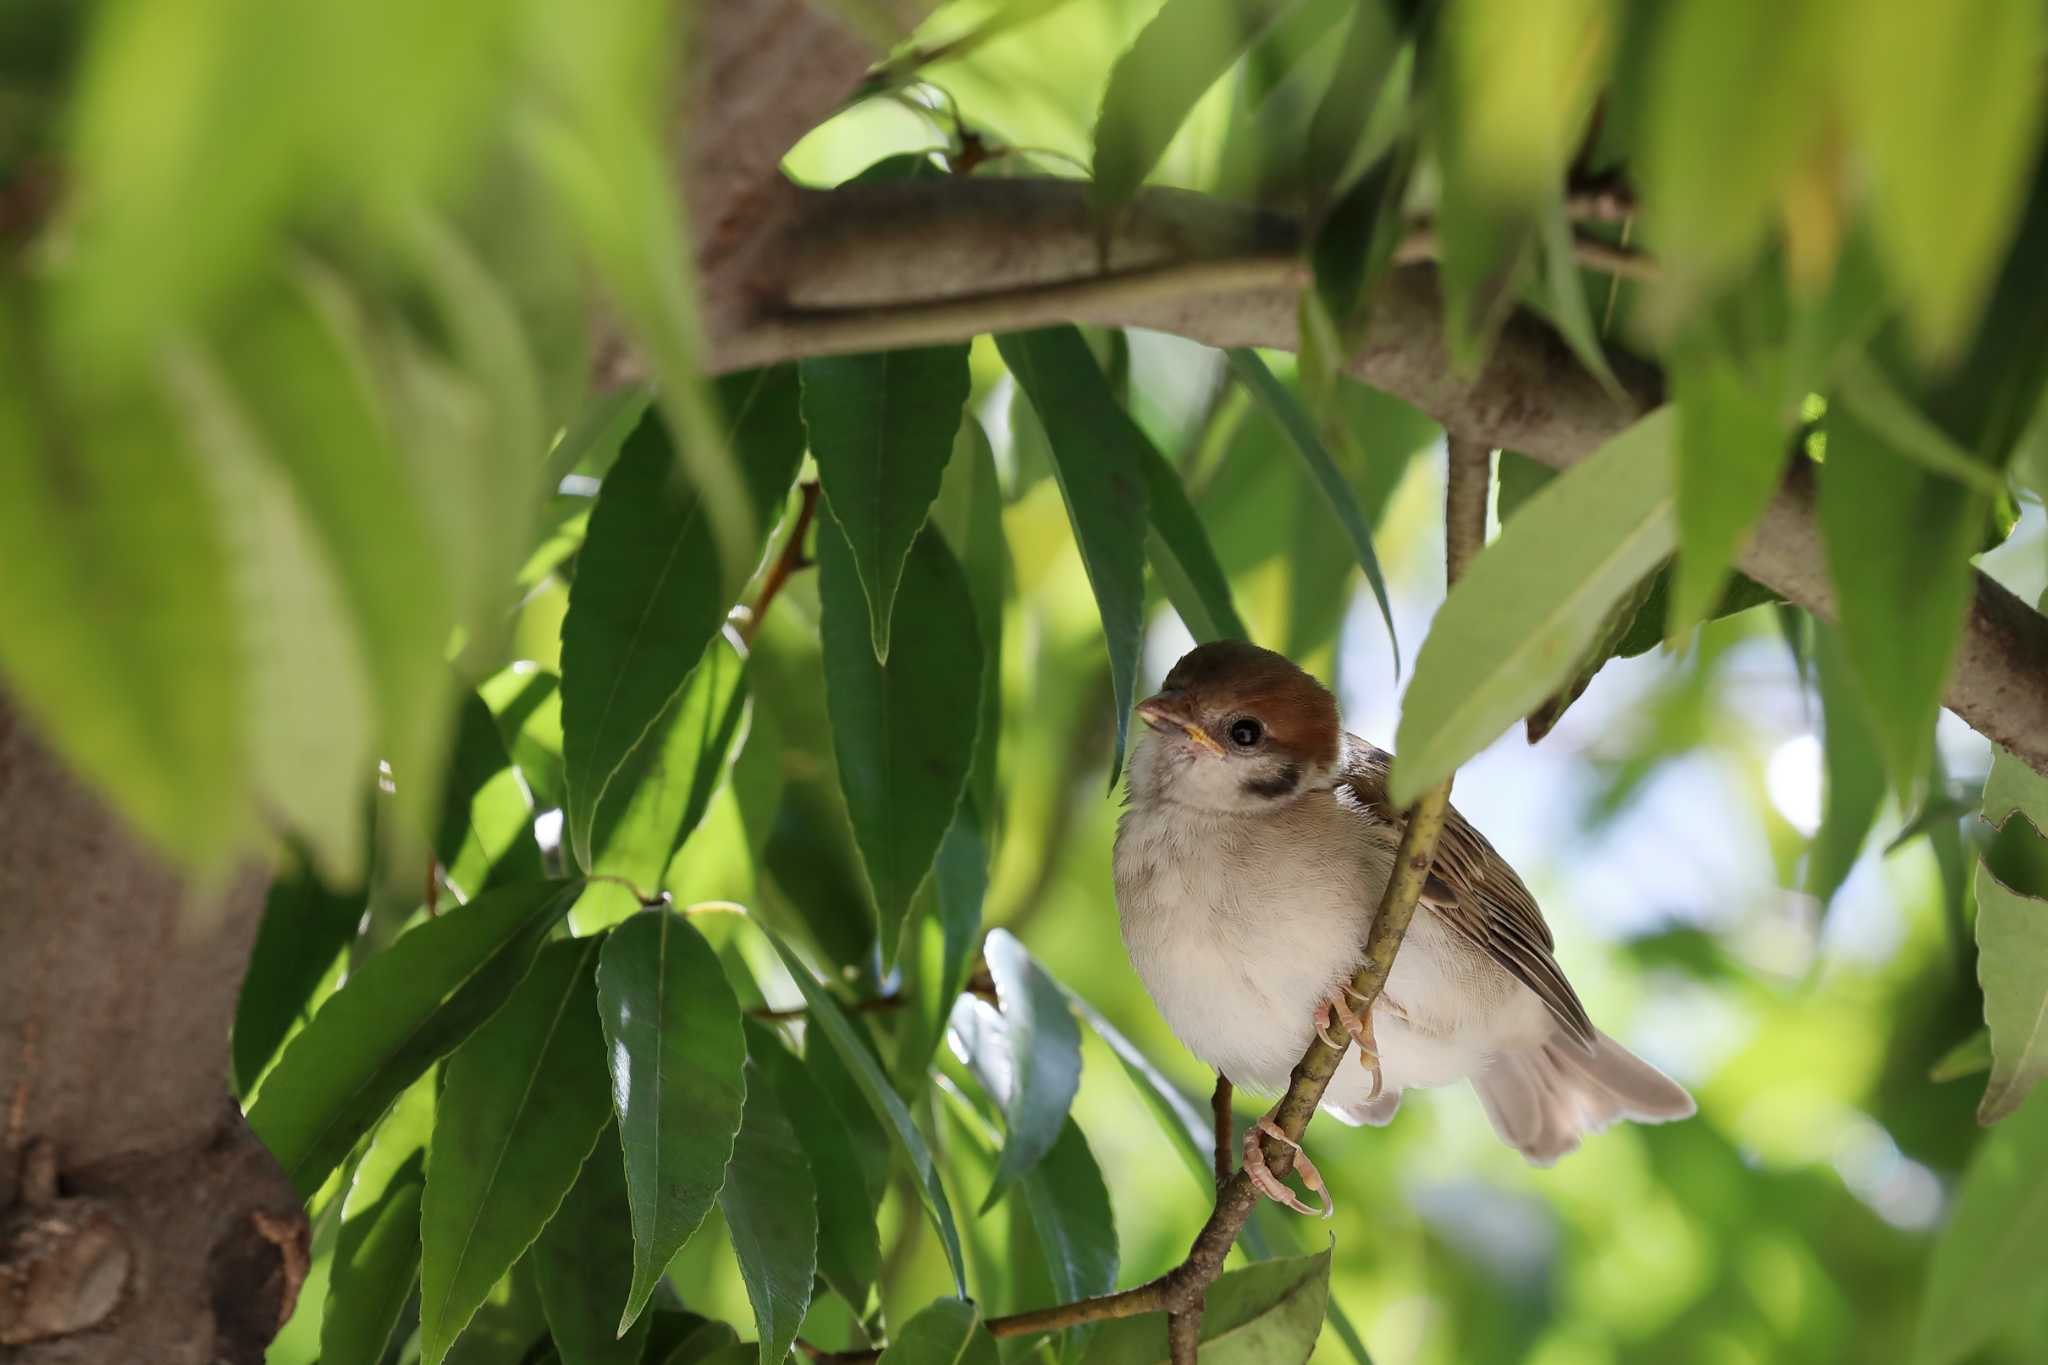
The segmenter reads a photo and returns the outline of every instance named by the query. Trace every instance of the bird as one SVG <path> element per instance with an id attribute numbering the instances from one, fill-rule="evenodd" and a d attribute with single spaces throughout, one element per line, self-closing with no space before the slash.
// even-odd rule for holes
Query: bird
<path id="1" fill-rule="evenodd" d="M 1382 993 L 1363 1016 L 1349 987 L 1395 858 L 1405 819 L 1387 794 L 1392 755 L 1343 730 L 1332 692 L 1285 656 L 1240 640 L 1201 643 L 1171 668 L 1160 691 L 1134 708 L 1146 727 L 1132 753 L 1111 863 L 1120 931 L 1135 970 L 1172 1031 L 1197 1056 L 1239 1088 L 1278 1094 L 1315 1035 L 1341 1050 L 1356 1042 L 1362 1066 L 1340 1065 L 1321 1106 L 1351 1125 L 1391 1123 L 1406 1089 L 1470 1082 L 1497 1136 L 1536 1166 L 1548 1166 L 1618 1118 L 1659 1123 L 1692 1116 L 1696 1104 L 1685 1088 L 1596 1028 L 1554 957 L 1554 940 L 1535 901 L 1508 862 L 1454 809 L 1447 812 L 1431 871 Z M 1267 1113 L 1245 1133 L 1244 1168 L 1258 1190 L 1301 1213 L 1330 1213 L 1322 1177 L 1303 1151 L 1295 1164 L 1323 1207 L 1309 1207 L 1267 1168 L 1259 1136 L 1270 1135 L 1299 1150 Z"/>

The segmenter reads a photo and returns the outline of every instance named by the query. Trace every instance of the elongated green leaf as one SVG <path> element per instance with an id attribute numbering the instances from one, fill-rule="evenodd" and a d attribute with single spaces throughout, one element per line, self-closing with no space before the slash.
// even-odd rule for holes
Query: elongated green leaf
<path id="1" fill-rule="evenodd" d="M 1110 214 L 1123 207 L 1155 165 L 1198 100 L 1297 0 L 1168 0 L 1112 68 L 1094 131 L 1093 198 L 1099 213 Z"/>
<path id="2" fill-rule="evenodd" d="M 1383 85 L 1394 69 L 1405 38 L 1402 21 L 1388 0 L 1363 0 L 1350 6 L 1350 16 L 1336 68 L 1315 111 L 1303 149 L 1303 179 L 1312 192 L 1325 197 L 1338 188 L 1365 132 Z"/>
<path id="3" fill-rule="evenodd" d="M 596 976 L 600 939 L 558 942 L 542 950 L 526 978 L 501 1010 L 452 1056 L 428 1160 L 421 1224 L 422 1254 L 421 1343 L 425 1365 L 437 1365 L 499 1278 L 527 1251 L 567 1194 L 609 1119 L 603 1068 L 605 1041 L 598 1024 Z"/>
<path id="4" fill-rule="evenodd" d="M 1968 1358 L 1991 1341 L 2030 1303 L 2038 1303 L 2040 1266 L 2048 1261 L 2048 1182 L 2039 1178 L 2048 1161 L 2048 1104 L 2037 1103 L 1988 1135 L 1976 1150 L 1963 1177 L 1945 1227 L 1929 1259 L 1928 1284 L 1911 1355 L 1912 1365 L 1948 1365 Z"/>
<path id="5" fill-rule="evenodd" d="M 880 1358 L 880 1365 L 998 1365 L 1000 1358 L 994 1340 L 981 1324 L 980 1313 L 973 1303 L 957 1299 L 938 1299 L 911 1318 Z"/>
<path id="6" fill-rule="evenodd" d="M 1108 1293 L 1116 1289 L 1119 1255 L 1114 1218 L 1102 1174 L 1079 1126 L 1069 1118 L 1063 1122 L 1057 1140 L 1041 1160 L 1018 1184 L 1046 1259 L 1048 1273 L 1062 1303 Z M 1078 1360 L 1093 1331 L 1084 1326 L 1062 1333 L 1061 1360 Z"/>
<path id="7" fill-rule="evenodd" d="M 569 845 L 588 866 L 593 822 L 611 780 L 673 699 L 719 629 L 739 585 L 726 578 L 699 491 L 680 476 L 668 429 L 652 412 L 630 438 L 604 482 L 570 596 L 562 633 L 562 715 L 568 794 L 566 829 Z M 716 386 L 731 446 L 747 481 L 755 517 L 765 537 L 768 512 L 789 488 L 803 450 L 795 367 L 785 366 L 722 378 Z"/>
<path id="8" fill-rule="evenodd" d="M 803 415 L 829 511 L 845 535 L 867 604 L 874 652 L 878 660 L 888 659 L 894 603 L 907 558 L 928 515 L 954 444 L 970 382 L 966 343 L 892 352 L 811 359 L 801 364 Z"/>
<path id="9" fill-rule="evenodd" d="M 1884 766 L 1863 711 L 1838 632 L 1816 620 L 1814 630 L 1824 728 L 1826 776 L 1822 822 L 1815 835 L 1809 858 L 1807 889 L 1825 908 L 1850 872 L 1866 840 L 1884 793 Z"/>
<path id="10" fill-rule="evenodd" d="M 511 761 L 491 710 L 481 698 L 472 694 L 463 705 L 434 845 L 444 878 L 459 902 L 508 882 L 539 880 L 544 874 L 541 853 L 534 835 L 531 799 Z"/>
<path id="11" fill-rule="evenodd" d="M 1677 458 L 1679 554 L 1671 596 L 1667 635 L 1675 638 L 1705 618 L 1717 599 L 1753 528 L 1782 481 L 1788 458 L 1784 427 L 1770 398 L 1753 392 L 1732 364 L 1718 355 L 1702 355 L 1678 367 L 1675 384 L 1678 411 Z"/>
<path id="12" fill-rule="evenodd" d="M 792 1125 L 815 1183 L 817 1203 L 817 1272 L 855 1309 L 863 1307 L 880 1268 L 879 1240 L 865 1178 L 847 1127 L 835 1118 L 833 1107 L 810 1070 L 765 1030 L 751 1024 L 748 1029 L 749 1058 L 772 1088 L 784 1114 L 800 1116 Z M 756 1090 L 749 1084 L 749 1103 Z"/>
<path id="13" fill-rule="evenodd" d="M 1209 1290 L 1200 1335 L 1202 1365 L 1304 1365 L 1312 1352 L 1324 1320 L 1329 1288 L 1330 1252 L 1326 1250 L 1316 1255 L 1263 1261 L 1220 1277 Z M 1092 1365 L 1168 1365 L 1164 1315 L 1153 1314 L 1103 1323 L 1086 1358 Z"/>
<path id="14" fill-rule="evenodd" d="M 982 650 L 982 703 L 968 794 L 986 824 L 995 810 L 996 753 L 1000 736 L 1002 618 L 1009 575 L 1008 549 L 1002 522 L 1002 485 L 988 438 L 978 421 L 970 418 L 962 423 L 955 454 L 948 463 L 931 518 L 966 575 Z"/>
<path id="15" fill-rule="evenodd" d="M 1213 1193 L 1214 1183 L 1209 1124 L 1198 1108 L 1120 1031 L 1089 1004 L 1062 985 L 1061 989 L 1081 1016 L 1112 1050 L 1172 1147 L 1205 1194 Z"/>
<path id="16" fill-rule="evenodd" d="M 746 1097 L 743 1117 L 718 1200 L 755 1314 L 760 1365 L 781 1365 L 810 1306 L 819 1242 L 819 1193 L 795 1124 L 761 1066 L 750 1061 L 746 1069 Z M 750 1055 L 765 1047 L 781 1051 L 772 1039 L 749 1039 Z"/>
<path id="17" fill-rule="evenodd" d="M 538 809 L 561 809 L 566 798 L 562 745 L 560 679 L 554 674 L 526 664 L 515 664 L 483 682 L 477 692 L 491 708 L 501 736 Z"/>
<path id="18" fill-rule="evenodd" d="M 752 1343 L 743 1343 L 730 1325 L 720 1322 L 710 1322 L 697 1329 L 662 1358 L 662 1365 L 754 1365 L 755 1349 Z"/>
<path id="19" fill-rule="evenodd" d="M 2048 901 L 2025 894 L 2001 882 L 1988 866 L 1980 862 L 1976 875 L 1978 970 L 1991 1049 L 1991 1075 L 1977 1113 L 1980 1123 L 1993 1124 L 2018 1110 L 2035 1084 L 2048 1074 Z M 1991 775 L 1986 784 L 1983 811 L 1986 820 L 2002 829 L 2016 812 L 2038 833 L 2042 817 L 2048 813 L 2048 781 L 2002 749 L 1995 749 Z"/>
<path id="20" fill-rule="evenodd" d="M 1582 365 L 1618 400 L 1622 397 L 1621 385 L 1614 375 L 1587 294 L 1585 274 L 1578 263 L 1575 238 L 1562 197 L 1552 193 L 1541 214 L 1539 230 L 1544 291 L 1550 317 Z"/>
<path id="21" fill-rule="evenodd" d="M 1564 682 L 1617 600 L 1673 550 L 1675 542 L 1671 458 L 1676 416 L 1668 406 L 1649 414 L 1538 492 L 1476 560 L 1452 591 L 1431 628 L 1403 700 L 1391 796 L 1400 807 L 1472 756 Z"/>
<path id="22" fill-rule="evenodd" d="M 677 694 L 663 708 L 616 770 L 594 815 L 589 844 L 593 870 L 622 877 L 636 887 L 651 891 L 660 887 L 672 858 L 701 820 L 726 769 L 747 699 L 744 660 L 730 642 L 714 637 Z"/>
<path id="23" fill-rule="evenodd" d="M 233 1070 L 237 1093 L 246 1097 L 275 1055 L 292 1027 L 307 1011 L 314 992 L 356 932 L 365 910 L 366 890 L 338 894 L 324 886 L 310 869 L 302 865 L 278 876 L 271 885 L 237 1006 L 232 1039 Z"/>
<path id="24" fill-rule="evenodd" d="M 1116 745 L 1109 771 L 1112 790 L 1120 774 L 1133 704 L 1142 628 L 1143 586 L 1143 543 L 1133 529 L 1147 523 L 1143 460 L 1144 436 L 1119 405 L 1079 332 L 1071 327 L 1056 327 L 998 337 L 997 347 L 1045 429 L 1062 494 L 1098 606 L 1109 656 L 1116 720 Z"/>
<path id="25" fill-rule="evenodd" d="M 548 1326 L 562 1365 L 637 1365 L 648 1348 L 651 1329 L 660 1312 L 645 1313 L 622 1334 L 617 1330 L 623 1287 L 630 1283 L 634 1260 L 631 1210 L 616 1124 L 607 1123 L 573 1184 L 530 1252 Z"/>
<path id="26" fill-rule="evenodd" d="M 303 1193 L 312 1194 L 384 1108 L 442 1055 L 458 1045 L 499 1008 L 528 971 L 543 938 L 581 891 L 580 879 L 504 886 L 410 931 L 362 966 L 289 1044 L 249 1112 L 248 1122 Z"/>
<path id="27" fill-rule="evenodd" d="M 1993 1061 L 1992 1048 L 1988 1029 L 1980 1028 L 1948 1051 L 1930 1068 L 1929 1081 L 1942 1083 L 1989 1071 Z"/>
<path id="28" fill-rule="evenodd" d="M 1147 554 L 1171 602 L 1198 642 L 1249 637 L 1232 599 L 1228 578 L 1217 561 L 1206 532 L 1176 472 L 1148 442 L 1142 455 L 1151 525 L 1147 539 Z"/>
<path id="29" fill-rule="evenodd" d="M 1256 352 L 1248 348 L 1234 348 L 1227 353 L 1234 372 L 1286 432 L 1349 537 L 1386 624 L 1397 675 L 1400 667 L 1400 652 L 1384 581 L 1373 544 L 1370 528 L 1349 485 L 1298 402 L 1273 376 Z"/>
<path id="30" fill-rule="evenodd" d="M 421 1259 L 420 1220 L 428 1137 L 434 1121 L 436 1078 L 431 1072 L 409 1087 L 382 1121 L 357 1167 L 343 1204 L 320 1329 L 320 1359 L 327 1365 L 379 1365 L 404 1307 L 418 1285 Z"/>
<path id="31" fill-rule="evenodd" d="M 1415 161 L 1415 139 L 1404 137 L 1382 154 L 1329 206 L 1316 229 L 1310 252 L 1315 279 L 1314 296 L 1303 298 L 1304 332 L 1311 336 L 1327 333 L 1319 356 L 1311 345 L 1303 344 L 1302 364 L 1334 370 L 1338 356 L 1329 353 L 1358 338 L 1367 315 L 1367 303 L 1388 269 L 1405 228 L 1403 207 Z"/>
<path id="32" fill-rule="evenodd" d="M 624 1153 L 635 1248 L 633 1278 L 618 1329 L 623 1333 L 640 1315 L 669 1262 L 701 1222 L 721 1187 L 743 1114 L 745 1047 L 738 1006 L 715 952 L 685 917 L 664 908 L 638 913 L 607 935 L 598 971 L 599 1010 L 609 1053 L 613 1100 Z"/>
<path id="33" fill-rule="evenodd" d="M 1525 730 L 1529 744 L 1538 743 L 1553 729 L 1565 712 L 1584 692 L 1630 632 L 1655 589 L 1666 580 L 1660 574 L 1653 574 L 1632 585 L 1612 607 L 1596 632 L 1592 643 L 1568 675 L 1565 683 L 1526 717 Z"/>
<path id="34" fill-rule="evenodd" d="M 879 920 L 883 962 L 893 962 L 905 917 L 958 807 L 971 767 L 982 699 L 980 649 L 972 599 L 959 566 L 936 529 L 920 534 L 905 565 L 898 597 L 904 608 L 887 663 L 878 662 L 865 629 L 865 609 L 850 550 L 835 526 L 819 527 L 818 548 L 826 692 L 840 782 Z"/>
<path id="35" fill-rule="evenodd" d="M 1829 413 L 1827 460 L 1820 477 L 1819 512 L 1830 572 L 1838 595 L 1842 636 L 1881 752 L 1895 787 L 1903 794 L 1916 793 L 1932 753 L 1934 720 L 1960 636 L 1972 580 L 1968 558 L 1982 523 L 1982 497 L 1926 472 L 1897 451 L 1888 435 L 1844 410 Z"/>
<path id="36" fill-rule="evenodd" d="M 811 1026 L 823 1035 L 875 1115 L 889 1131 L 911 1167 L 928 1216 L 939 1236 L 958 1288 L 964 1295 L 965 1277 L 960 1242 L 951 1207 L 928 1148 L 904 1104 L 891 1087 L 877 1060 L 866 1048 L 840 1006 L 780 937 L 763 923 L 759 926 L 804 994 Z"/>
<path id="37" fill-rule="evenodd" d="M 1932 472 L 1995 498 L 2007 489 L 1996 459 L 1973 452 L 1924 413 L 1896 388 L 1880 366 L 1866 359 L 1846 362 L 1832 407 L 1839 419 L 1843 409 L 1854 412 L 1864 427 L 1883 431 L 1893 451 Z"/>
<path id="38" fill-rule="evenodd" d="M 1905 288 L 1906 302 L 1923 348 L 1931 354 L 1950 354 L 1974 322 L 2010 235 L 2040 137 L 2042 90 L 2034 55 L 2046 39 L 2041 8 L 2024 0 L 1976 0 L 1936 11 L 1902 0 L 1859 7 L 1841 63 L 1844 93 L 1872 173 L 1875 236 L 1892 274 Z"/>
<path id="39" fill-rule="evenodd" d="M 1079 1028 L 1059 988 L 1039 969 L 1021 942 L 1005 930 L 995 929 L 985 939 L 984 954 L 1001 999 L 1010 1064 L 1011 1088 L 1004 1100 L 1006 1138 L 983 1210 L 991 1209 L 1017 1177 L 1033 1168 L 1056 1143 L 1078 1087 L 1081 1065 Z"/>

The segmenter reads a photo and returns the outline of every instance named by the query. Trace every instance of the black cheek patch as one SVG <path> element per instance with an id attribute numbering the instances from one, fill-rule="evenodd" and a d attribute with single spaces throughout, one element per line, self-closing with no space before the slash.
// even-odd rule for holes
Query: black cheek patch
<path id="1" fill-rule="evenodd" d="M 1292 794 L 1298 786 L 1301 778 L 1301 771 L 1297 764 L 1287 763 L 1273 776 L 1246 780 L 1241 785 L 1243 791 L 1250 795 L 1271 799 L 1277 799 Z"/>

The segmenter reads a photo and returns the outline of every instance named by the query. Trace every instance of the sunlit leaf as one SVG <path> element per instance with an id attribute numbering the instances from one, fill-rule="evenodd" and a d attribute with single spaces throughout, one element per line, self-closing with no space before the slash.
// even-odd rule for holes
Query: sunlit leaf
<path id="1" fill-rule="evenodd" d="M 1135 688 L 1142 627 L 1144 542 L 1131 529 L 1148 523 L 1142 455 L 1146 438 L 1121 408 L 1079 332 L 1070 326 L 999 336 L 998 349 L 1044 427 L 1062 493 L 1098 607 L 1110 662 L 1116 735 L 1109 776 L 1112 787 L 1121 773 Z"/>
<path id="2" fill-rule="evenodd" d="M 940 487 L 969 388 L 968 347 L 965 343 L 892 352 L 807 359 L 801 365 L 804 420 L 829 511 L 844 534 L 867 603 L 874 651 L 878 659 L 888 659 L 893 608 L 906 561 Z"/>
<path id="3" fill-rule="evenodd" d="M 401 1314 L 419 1282 L 421 1257 L 420 1219 L 428 1138 L 434 1121 L 436 1079 L 431 1072 L 405 1091 L 382 1121 L 355 1170 L 341 1212 L 320 1331 L 320 1359 L 328 1365 L 379 1365 Z"/>
<path id="4" fill-rule="evenodd" d="M 1403 699 L 1391 796 L 1403 807 L 1482 748 L 1564 682 L 1617 600 L 1672 552 L 1675 544 L 1671 450 L 1677 421 L 1667 406 L 1639 421 L 1543 488 L 1502 530 L 1453 589 L 1432 625 Z"/>
<path id="5" fill-rule="evenodd" d="M 982 1211 L 992 1208 L 1016 1178 L 1036 1165 L 1057 1140 L 1079 1084 L 1081 1062 L 1079 1028 L 1059 988 L 1038 967 L 1022 944 L 1005 930 L 995 929 L 984 941 L 984 953 L 1002 1001 L 1012 1087 L 1004 1100 L 1006 1140 Z"/>
<path id="6" fill-rule="evenodd" d="M 2048 1104 L 2037 1103 L 1991 1132 L 1977 1148 L 1957 1190 L 1947 1223 L 1930 1256 L 1927 1287 L 1911 1352 L 1912 1365 L 1947 1365 L 1970 1357 L 1994 1339 L 2029 1303 L 2038 1302 L 2038 1267 L 2048 1262 L 2048 1183 L 2039 1176 L 2048 1159 Z"/>
<path id="7" fill-rule="evenodd" d="M 478 685 L 478 695 L 490 706 L 507 750 L 539 809 L 561 809 L 566 798 L 562 745 L 560 679 L 555 674 L 526 664 L 514 664 Z"/>
<path id="8" fill-rule="evenodd" d="M 997 1365 L 1000 1359 L 995 1342 L 981 1324 L 980 1314 L 975 1305 L 962 1299 L 940 1299 L 925 1307 L 905 1323 L 888 1349 L 881 1354 L 879 1365 Z"/>
<path id="9" fill-rule="evenodd" d="M 596 976 L 599 939 L 557 942 L 542 950 L 528 975 L 504 1006 L 450 1058 L 428 1161 L 421 1221 L 422 1259 L 421 1337 L 423 1362 L 437 1365 L 494 1285 L 530 1247 L 575 1182 L 609 1116 L 603 1067 L 605 1040 L 598 1024 Z"/>
<path id="10" fill-rule="evenodd" d="M 248 1114 L 249 1123 L 302 1193 L 313 1193 L 385 1107 L 442 1055 L 458 1045 L 499 1008 L 526 974 L 544 937 L 581 891 L 582 882 L 576 879 L 506 886 L 417 927 L 365 963 L 288 1045 Z"/>
<path id="11" fill-rule="evenodd" d="M 1610 608 L 1589 645 L 1562 685 L 1529 714 L 1524 725 L 1529 744 L 1539 743 L 1554 727 L 1568 708 L 1582 696 L 1593 679 L 1628 637 L 1657 587 L 1666 581 L 1660 574 L 1652 574 L 1632 585 Z"/>
<path id="12" fill-rule="evenodd" d="M 2019 1109 L 2036 1083 L 2048 1074 L 2048 901 L 2025 894 L 2003 883 L 1989 866 L 1980 862 L 1976 875 L 1978 970 L 1991 1046 L 1991 1075 L 1977 1113 L 1980 1123 L 1995 1123 Z M 2048 781 L 2005 750 L 1995 748 L 1992 772 L 1985 789 L 1984 816 L 2001 828 L 2017 814 L 2037 833 L 2041 817 L 2048 812 Z"/>
<path id="13" fill-rule="evenodd" d="M 322 979 L 334 968 L 337 956 L 354 937 L 365 910 L 366 890 L 361 887 L 344 894 L 329 889 L 307 868 L 302 865 L 282 870 L 272 881 L 238 1001 L 232 1039 L 233 1071 L 237 1092 L 245 1097 L 277 1054 L 292 1026 L 304 1016 Z"/>
<path id="14" fill-rule="evenodd" d="M 1771 397 L 1757 394 L 1727 357 L 1711 353 L 1690 356 L 1677 367 L 1674 384 L 1678 415 L 1676 452 L 1679 552 L 1665 633 L 1674 639 L 1708 616 L 1754 527 L 1782 483 L 1789 456 L 1784 425 Z"/>
<path id="15" fill-rule="evenodd" d="M 617 1331 L 619 1312 L 634 1265 L 631 1209 L 616 1126 L 608 1122 L 570 1189 L 530 1252 L 549 1329 L 562 1365 L 634 1365 L 641 1360 L 659 1312 L 644 1313 L 623 1335 Z"/>
<path id="16" fill-rule="evenodd" d="M 606 936 L 597 976 L 599 1009 L 609 1056 L 613 1103 L 623 1149 L 635 1248 L 633 1276 L 618 1329 L 623 1332 L 638 1318 L 671 1260 L 704 1218 L 722 1185 L 743 1111 L 745 1048 L 738 1006 L 716 953 L 685 917 L 665 908 L 637 913 Z"/>
<path id="17" fill-rule="evenodd" d="M 507 882 L 539 880 L 543 875 L 542 857 L 533 833 L 533 812 L 528 792 L 507 752 L 494 716 L 482 698 L 472 695 L 463 702 L 445 788 L 440 819 L 433 845 L 444 878 L 460 902 Z"/>
<path id="18" fill-rule="evenodd" d="M 781 1365 L 811 1302 L 813 1280 L 818 1266 L 819 1192 L 796 1126 L 813 1121 L 810 1115 L 791 1116 L 763 1068 L 750 1060 L 746 1070 L 746 1097 L 743 1118 L 718 1199 L 756 1320 L 760 1365 Z M 780 1046 L 750 1027 L 749 1052 L 757 1056 L 765 1047 L 780 1052 Z"/>
<path id="19" fill-rule="evenodd" d="M 972 762 L 982 700 L 981 661 L 973 601 L 959 565 L 936 529 L 920 534 L 905 565 L 897 600 L 903 607 L 886 664 L 878 660 L 864 626 L 866 611 L 851 551 L 834 525 L 819 527 L 818 547 L 826 696 L 841 787 L 879 919 L 883 962 L 894 962 L 904 919 L 958 808 Z"/>
<path id="20" fill-rule="evenodd" d="M 1263 1261 L 1221 1276 L 1209 1290 L 1200 1335 L 1203 1365 L 1305 1365 L 1322 1329 L 1329 1292 L 1330 1253 L 1326 1250 L 1318 1255 Z M 1100 1326 L 1087 1357 L 1091 1365 L 1168 1365 L 1164 1315 L 1153 1314 L 1109 1322 Z"/>
<path id="21" fill-rule="evenodd" d="M 2029 766 L 2002 749 L 1994 748 L 1992 765 L 1986 780 L 1982 797 L 1982 815 L 1991 825 L 2003 829 L 2014 814 L 2021 815 L 2043 838 L 2048 838 L 2048 780 Z"/>

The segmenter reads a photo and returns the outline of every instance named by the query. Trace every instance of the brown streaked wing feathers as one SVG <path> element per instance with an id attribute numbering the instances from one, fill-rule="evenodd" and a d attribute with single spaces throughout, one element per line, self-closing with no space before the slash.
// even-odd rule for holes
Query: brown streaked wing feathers
<path id="1" fill-rule="evenodd" d="M 1483 836 L 1453 807 L 1448 813 L 1422 899 L 1438 918 L 1534 991 L 1561 1024 L 1588 1048 L 1594 1043 L 1595 1031 L 1578 997 L 1553 957 L 1554 940 L 1535 902 L 1515 872 Z M 1385 791 L 1392 755 L 1349 735 L 1345 765 L 1339 781 L 1363 811 L 1398 830 L 1404 823 L 1403 815 L 1392 807 Z"/>

